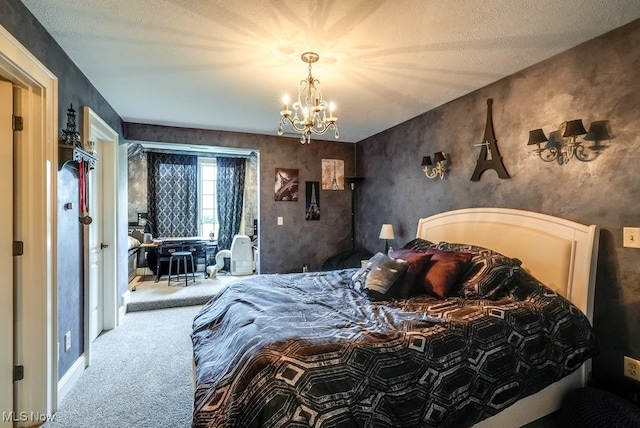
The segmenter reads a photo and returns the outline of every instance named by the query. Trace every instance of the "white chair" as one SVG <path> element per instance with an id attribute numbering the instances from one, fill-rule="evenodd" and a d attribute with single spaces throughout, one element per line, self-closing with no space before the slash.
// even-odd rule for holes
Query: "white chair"
<path id="1" fill-rule="evenodd" d="M 224 268 L 224 258 L 230 258 L 230 273 L 233 275 L 249 275 L 253 274 L 255 267 L 254 254 L 254 250 L 252 246 L 251 239 L 245 235 L 235 235 L 232 241 L 231 248 L 228 250 L 220 250 L 216 256 L 216 263 L 210 274 L 211 277 L 215 277 L 216 273 Z"/>

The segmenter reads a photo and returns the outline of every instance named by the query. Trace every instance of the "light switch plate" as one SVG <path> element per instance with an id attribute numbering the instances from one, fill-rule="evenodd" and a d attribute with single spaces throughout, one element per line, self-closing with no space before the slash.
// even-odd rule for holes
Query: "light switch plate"
<path id="1" fill-rule="evenodd" d="M 640 248 L 640 228 L 636 227 L 623 227 L 623 247 Z"/>
<path id="2" fill-rule="evenodd" d="M 278 218 L 277 216 L 277 224 L 279 225 L 283 225 L 283 217 L 279 216 Z"/>

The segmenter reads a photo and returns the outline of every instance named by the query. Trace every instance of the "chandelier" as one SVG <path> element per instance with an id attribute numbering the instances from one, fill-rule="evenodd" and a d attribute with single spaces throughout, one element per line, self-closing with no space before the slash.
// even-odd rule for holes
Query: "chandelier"
<path id="1" fill-rule="evenodd" d="M 319 60 L 319 54 L 312 52 L 306 52 L 301 55 L 302 61 L 308 64 L 308 75 L 306 79 L 300 81 L 298 93 L 298 100 L 292 104 L 293 111 L 289 110 L 289 99 L 287 95 L 284 96 L 283 101 L 284 105 L 281 114 L 280 124 L 278 130 L 278 135 L 283 135 L 284 131 L 282 126 L 291 126 L 297 133 L 301 134 L 300 143 L 305 145 L 310 143 L 311 134 L 322 135 L 331 129 L 335 131 L 335 138 L 339 139 L 339 131 L 336 123 L 337 119 L 334 115 L 334 104 L 324 101 L 319 86 L 320 81 L 313 77 L 311 72 L 312 64 Z"/>

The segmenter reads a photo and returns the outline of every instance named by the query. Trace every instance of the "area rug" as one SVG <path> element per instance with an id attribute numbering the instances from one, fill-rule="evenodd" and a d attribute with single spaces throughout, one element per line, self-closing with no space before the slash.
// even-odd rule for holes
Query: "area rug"
<path id="1" fill-rule="evenodd" d="M 127 312 L 143 311 L 184 306 L 201 305 L 207 302 L 228 284 L 238 279 L 245 278 L 247 276 L 218 275 L 214 278 L 205 278 L 201 275 L 196 275 L 195 282 L 190 279 L 186 286 L 183 278 L 180 282 L 172 280 L 171 285 L 167 285 L 167 281 L 166 277 L 161 278 L 159 282 L 156 282 L 152 279 L 140 281 L 141 277 L 134 278 L 129 288 L 132 288 L 135 284 L 135 291 L 130 291 L 130 299 L 127 305 Z"/>

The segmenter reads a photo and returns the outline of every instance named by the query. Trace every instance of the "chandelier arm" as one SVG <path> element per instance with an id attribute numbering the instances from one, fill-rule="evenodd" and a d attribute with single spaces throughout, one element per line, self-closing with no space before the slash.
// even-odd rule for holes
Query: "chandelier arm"
<path id="1" fill-rule="evenodd" d="M 298 125 L 302 122 L 298 121 L 293 121 L 291 118 L 287 117 L 282 117 L 280 123 L 283 125 L 289 124 L 292 127 L 298 132 L 301 133 L 305 131 L 307 127 L 303 125 Z"/>

